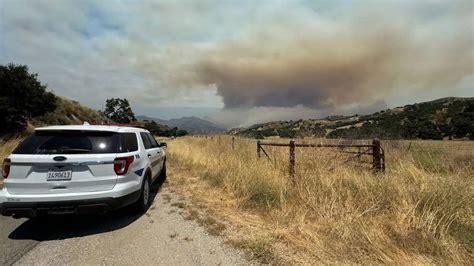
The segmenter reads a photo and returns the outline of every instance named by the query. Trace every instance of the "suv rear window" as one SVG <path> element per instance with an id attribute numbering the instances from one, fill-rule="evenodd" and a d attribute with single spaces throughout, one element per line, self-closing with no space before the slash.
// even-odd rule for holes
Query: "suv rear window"
<path id="1" fill-rule="evenodd" d="M 116 153 L 133 151 L 138 150 L 137 140 L 134 133 L 124 133 L 93 131 L 75 131 L 71 130 L 59 131 L 45 131 L 37 131 L 25 139 L 13 152 L 13 154 L 97 154 Z"/>

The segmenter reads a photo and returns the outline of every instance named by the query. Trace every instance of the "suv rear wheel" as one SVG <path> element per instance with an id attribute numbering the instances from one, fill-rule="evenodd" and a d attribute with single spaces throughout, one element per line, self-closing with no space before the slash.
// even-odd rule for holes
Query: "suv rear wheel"
<path id="1" fill-rule="evenodd" d="M 151 201 L 150 188 L 150 180 L 149 175 L 145 175 L 147 176 L 144 178 L 140 194 L 140 196 L 134 207 L 139 212 L 143 212 L 147 211 Z"/>

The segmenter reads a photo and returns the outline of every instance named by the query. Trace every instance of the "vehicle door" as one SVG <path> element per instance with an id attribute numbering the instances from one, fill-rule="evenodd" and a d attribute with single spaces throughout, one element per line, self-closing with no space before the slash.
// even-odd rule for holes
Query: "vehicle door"
<path id="1" fill-rule="evenodd" d="M 140 135 L 141 137 L 146 150 L 147 155 L 150 161 L 152 170 L 152 177 L 154 178 L 159 172 L 159 166 L 158 168 L 159 162 L 159 153 L 157 145 L 152 140 L 149 133 L 145 132 L 141 132 Z"/>
<path id="2" fill-rule="evenodd" d="M 156 172 L 158 175 L 161 171 L 163 159 L 163 151 L 154 137 L 154 136 L 149 133 L 147 133 L 148 137 L 153 148 L 152 152 L 156 157 L 156 159 L 154 167 L 156 171 Z"/>
<path id="3" fill-rule="evenodd" d="M 165 159 L 166 159 L 166 150 L 167 146 L 164 142 L 162 143 L 157 140 L 159 149 L 160 149 L 160 170 L 163 167 Z"/>

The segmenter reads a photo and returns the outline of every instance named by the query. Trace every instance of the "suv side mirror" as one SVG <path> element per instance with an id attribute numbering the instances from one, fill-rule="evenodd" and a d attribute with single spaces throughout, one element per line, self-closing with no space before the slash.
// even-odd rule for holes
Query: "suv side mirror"
<path id="1" fill-rule="evenodd" d="M 158 147 L 167 147 L 167 143 L 163 142 L 160 142 L 158 145 Z"/>

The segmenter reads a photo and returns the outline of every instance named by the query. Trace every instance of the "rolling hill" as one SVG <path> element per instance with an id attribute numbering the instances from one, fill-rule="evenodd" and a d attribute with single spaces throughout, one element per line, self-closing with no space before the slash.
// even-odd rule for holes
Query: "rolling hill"
<path id="1" fill-rule="evenodd" d="M 332 116 L 321 119 L 314 119 L 291 121 L 279 121 L 257 124 L 247 128 L 233 129 L 229 133 L 248 137 L 261 138 L 275 136 L 290 138 L 305 137 L 346 138 L 361 139 L 376 137 L 390 139 L 474 139 L 474 97 L 468 98 L 460 98 L 450 97 L 427 102 L 418 103 L 380 111 L 369 115 L 337 116 Z"/>
<path id="2" fill-rule="evenodd" d="M 73 124 L 81 124 L 85 122 L 88 122 L 92 124 L 98 124 L 102 123 L 111 122 L 105 115 L 98 111 L 82 105 L 76 101 L 61 97 L 57 97 L 57 107 L 55 111 L 47 113 L 45 115 L 32 119 L 29 123 L 35 126 L 50 125 Z"/>
<path id="3" fill-rule="evenodd" d="M 185 130 L 192 134 L 199 134 L 220 133 L 228 131 L 224 128 L 209 121 L 196 117 L 183 117 L 178 119 L 174 119 L 166 120 L 150 117 L 144 116 L 136 116 L 137 120 L 142 121 L 154 121 L 159 124 L 164 125 L 171 127 L 177 127 Z"/>
<path id="4" fill-rule="evenodd" d="M 88 122 L 92 124 L 98 124 L 107 123 L 111 122 L 107 117 L 98 111 L 82 105 L 79 102 L 62 97 L 57 97 L 57 106 L 55 110 L 47 113 L 43 115 L 29 120 L 25 129 L 21 132 L 13 133 L 6 137 L 14 137 L 20 135 L 25 135 L 33 132 L 34 128 L 44 126 L 50 125 L 54 125 L 83 124 L 84 122 Z"/>

